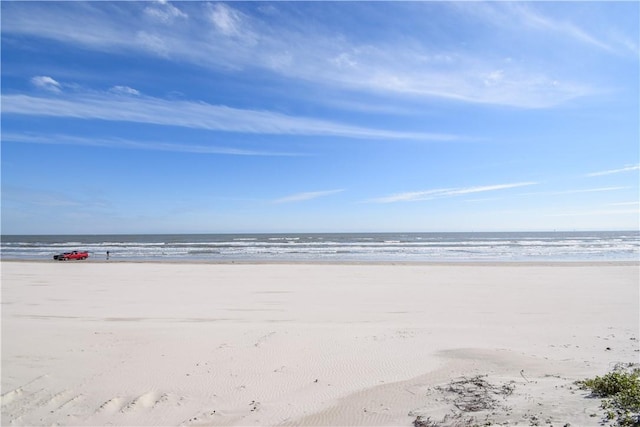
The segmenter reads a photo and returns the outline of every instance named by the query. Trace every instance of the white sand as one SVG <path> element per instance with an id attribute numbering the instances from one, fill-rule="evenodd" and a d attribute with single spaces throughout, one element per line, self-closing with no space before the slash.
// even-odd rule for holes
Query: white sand
<path id="1" fill-rule="evenodd" d="M 448 383 L 463 376 L 488 375 L 484 379 L 499 388 L 505 384 L 514 389 L 510 396 L 495 395 L 494 409 L 467 414 L 463 417 L 525 426 L 537 420 L 543 425 L 599 425 L 599 403 L 575 387 L 574 380 L 608 372 L 616 362 L 638 362 L 640 269 L 637 264 L 414 265 L 194 264 L 55 262 L 2 262 L 2 425 L 411 425 L 418 415 L 441 421 L 445 415 L 461 412 L 454 406 L 456 395 L 445 391 Z"/>

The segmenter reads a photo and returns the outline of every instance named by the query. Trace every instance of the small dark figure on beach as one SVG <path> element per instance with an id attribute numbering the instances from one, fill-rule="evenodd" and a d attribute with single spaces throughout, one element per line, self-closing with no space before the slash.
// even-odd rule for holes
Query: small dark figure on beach
<path id="1" fill-rule="evenodd" d="M 108 251 L 106 251 L 106 259 L 109 260 L 110 252 Z"/>

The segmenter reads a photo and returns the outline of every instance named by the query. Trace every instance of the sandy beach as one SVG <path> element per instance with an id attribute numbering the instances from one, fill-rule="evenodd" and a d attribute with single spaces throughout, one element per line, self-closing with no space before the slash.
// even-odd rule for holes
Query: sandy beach
<path id="1" fill-rule="evenodd" d="M 245 264 L 81 262 L 4 262 L 2 268 L 2 425 L 182 425 L 186 426 L 251 425 L 380 425 L 411 426 L 418 417 L 445 425 L 493 424 L 598 426 L 601 418 L 600 402 L 575 386 L 574 381 L 609 372 L 616 363 L 639 362 L 639 267 L 637 263 L 555 264 Z M 479 401 L 470 396 L 473 387 L 483 395 Z"/>

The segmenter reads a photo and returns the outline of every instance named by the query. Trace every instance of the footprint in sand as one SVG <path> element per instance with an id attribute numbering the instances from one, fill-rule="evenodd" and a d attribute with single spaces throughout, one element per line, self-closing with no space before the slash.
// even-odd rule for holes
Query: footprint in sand
<path id="1" fill-rule="evenodd" d="M 34 384 L 46 379 L 49 377 L 47 373 L 43 375 L 39 376 L 32 380 L 0 396 L 0 405 L 4 406 L 9 404 L 15 400 L 22 397 L 25 392 L 25 388 L 30 389 Z"/>
<path id="2" fill-rule="evenodd" d="M 9 404 L 15 400 L 17 398 L 18 398 L 24 393 L 22 388 L 20 387 L 19 387 L 15 389 L 4 394 L 0 397 L 1 405 L 4 406 Z"/>
<path id="3" fill-rule="evenodd" d="M 155 406 L 159 401 L 160 397 L 161 397 L 159 393 L 152 391 L 150 391 L 143 394 L 136 399 L 136 404 L 144 408 L 151 408 Z"/>
<path id="4" fill-rule="evenodd" d="M 131 401 L 123 408 L 122 408 L 121 412 L 127 412 L 137 410 L 152 408 L 154 407 L 162 401 L 164 396 L 166 401 L 168 396 L 164 393 L 161 397 L 158 392 L 150 391 L 139 396 Z"/>
<path id="5" fill-rule="evenodd" d="M 51 399 L 50 403 L 55 405 L 57 402 L 61 402 L 54 411 L 59 411 L 72 404 L 84 398 L 84 395 L 80 394 L 76 395 L 72 395 L 69 391 L 65 391 L 58 394 Z M 72 397 L 69 398 L 70 394 Z"/>
<path id="6" fill-rule="evenodd" d="M 115 397 L 104 402 L 97 410 L 96 413 L 100 413 L 104 412 L 109 413 L 114 413 L 122 410 L 125 400 L 124 398 L 119 397 Z"/>
<path id="7" fill-rule="evenodd" d="M 177 398 L 169 394 L 157 392 L 158 391 L 149 391 L 131 400 L 129 398 L 118 396 L 105 401 L 95 412 L 95 414 L 104 413 L 111 413 L 111 414 L 119 412 L 123 414 L 138 411 L 151 410 L 162 404 L 168 403 L 174 405 L 180 405 L 181 398 Z M 75 399 L 82 396 L 77 396 Z"/>

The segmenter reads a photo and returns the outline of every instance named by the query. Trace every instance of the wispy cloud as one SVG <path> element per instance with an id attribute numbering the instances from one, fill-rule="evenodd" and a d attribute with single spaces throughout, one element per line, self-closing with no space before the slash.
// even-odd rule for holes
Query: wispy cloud
<path id="1" fill-rule="evenodd" d="M 521 32 L 528 30 L 542 34 L 550 34 L 609 53 L 621 55 L 638 54 L 638 44 L 628 37 L 623 36 L 615 25 L 611 25 L 604 30 L 598 29 L 594 24 L 588 27 L 572 21 L 571 17 L 552 16 L 543 12 L 556 9 L 551 2 L 546 4 L 519 2 L 464 2 L 451 4 L 454 8 L 465 13 L 470 14 L 483 21 L 498 28 L 504 28 Z"/>
<path id="2" fill-rule="evenodd" d="M 604 41 L 590 33 L 585 29 L 572 22 L 553 19 L 538 12 L 528 5 L 523 3 L 509 3 L 505 5 L 519 18 L 518 21 L 526 25 L 542 31 L 550 31 L 558 33 L 575 40 L 607 51 L 614 52 L 614 48 Z"/>
<path id="3" fill-rule="evenodd" d="M 640 214 L 640 209 L 621 209 L 617 210 L 603 210 L 583 211 L 567 212 L 545 215 L 551 217 L 562 217 L 585 216 L 593 216 L 616 215 Z"/>
<path id="4" fill-rule="evenodd" d="M 141 94 L 140 93 L 139 91 L 130 87 L 126 86 L 116 85 L 118 86 L 113 86 L 109 91 L 116 94 L 129 95 L 133 95 L 137 96 Z"/>
<path id="5" fill-rule="evenodd" d="M 603 187 L 583 189 L 562 190 L 558 191 L 535 192 L 523 193 L 519 194 L 523 196 L 540 195 L 564 195 L 585 193 L 608 192 L 615 191 L 631 188 L 627 186 L 616 186 L 614 187 Z"/>
<path id="6" fill-rule="evenodd" d="M 48 76 L 34 76 L 30 81 L 35 87 L 56 93 L 60 93 L 62 91 L 62 87 L 60 83 L 54 79 Z"/>
<path id="7" fill-rule="evenodd" d="M 229 68 L 236 70 L 262 69 L 285 77 L 333 87 L 372 93 L 385 96 L 408 96 L 416 98 L 443 98 L 467 103 L 505 105 L 526 108 L 545 108 L 579 97 L 592 94 L 595 90 L 587 84 L 574 81 L 570 73 L 563 78 L 544 67 L 524 67 L 479 53 L 451 48 L 440 50 L 427 46 L 418 38 L 400 41 L 391 39 L 365 44 L 347 36 L 311 23 L 305 26 L 289 24 L 296 19 L 269 20 L 258 13 L 249 16 L 230 4 L 188 3 L 169 4 L 165 2 L 143 7 L 129 3 L 109 3 L 108 11 L 100 2 L 82 4 L 66 3 L 62 6 L 36 2 L 4 7 L 3 33 L 23 34 L 52 39 L 98 50 L 151 54 L 167 59 L 216 69 Z M 558 24 L 525 8 L 519 8 L 517 13 L 541 27 L 560 28 Z M 583 39 L 590 38 L 577 27 L 565 23 L 565 31 Z M 278 4 L 271 7 L 280 13 L 289 6 Z M 186 25 L 167 25 L 180 22 Z M 140 19 L 141 15 L 152 19 Z"/>
<path id="8" fill-rule="evenodd" d="M 253 39 L 254 38 L 246 27 L 245 22 L 247 19 L 241 12 L 223 3 L 216 3 L 207 5 L 207 16 L 218 32 L 228 37 L 243 37 L 249 39 Z"/>
<path id="9" fill-rule="evenodd" d="M 76 93 L 61 97 L 35 97 L 27 95 L 5 95 L 2 99 L 2 113 L 35 116 L 64 117 L 82 119 L 94 119 L 178 126 L 196 129 L 259 134 L 314 135 L 334 136 L 352 138 L 437 140 L 444 141 L 459 139 L 456 135 L 431 133 L 407 132 L 360 127 L 323 120 L 285 115 L 276 112 L 242 109 L 191 101 L 162 99 L 145 96 L 122 96 L 110 93 Z"/>
<path id="10" fill-rule="evenodd" d="M 134 141 L 129 139 L 117 138 L 94 138 L 80 137 L 69 135 L 50 134 L 44 135 L 30 133 L 26 134 L 2 133 L 2 139 L 3 143 L 24 143 L 35 144 L 88 146 L 109 148 L 162 151 L 203 154 L 211 154 L 245 156 L 302 156 L 306 155 L 302 153 L 269 151 L 263 150 L 253 150 L 218 146 L 214 144 L 202 144 L 198 145 L 186 143 L 172 143 L 157 141 Z"/>
<path id="11" fill-rule="evenodd" d="M 587 174 L 588 177 L 601 176 L 621 173 L 633 171 L 640 170 L 640 164 L 636 164 L 638 165 L 632 165 L 617 169 L 595 172 Z"/>
<path id="12" fill-rule="evenodd" d="M 468 194 L 485 192 L 503 190 L 513 188 L 534 185 L 538 184 L 535 182 L 520 182 L 516 183 L 503 184 L 484 186 L 478 186 L 458 188 L 436 189 L 430 190 L 410 192 L 399 193 L 383 197 L 370 200 L 371 202 L 380 203 L 411 202 L 429 200 L 440 198 L 458 196 Z"/>
<path id="13" fill-rule="evenodd" d="M 174 6 L 167 1 L 159 1 L 149 4 L 144 10 L 144 14 L 151 19 L 164 24 L 170 24 L 177 20 L 184 20 L 188 19 L 188 15 L 178 8 Z"/>
<path id="14" fill-rule="evenodd" d="M 281 198 L 274 200 L 273 203 L 277 204 L 297 202 L 306 201 L 339 193 L 345 191 L 344 189 L 337 189 L 333 190 L 329 190 L 310 192 L 304 192 L 291 195 Z"/>

